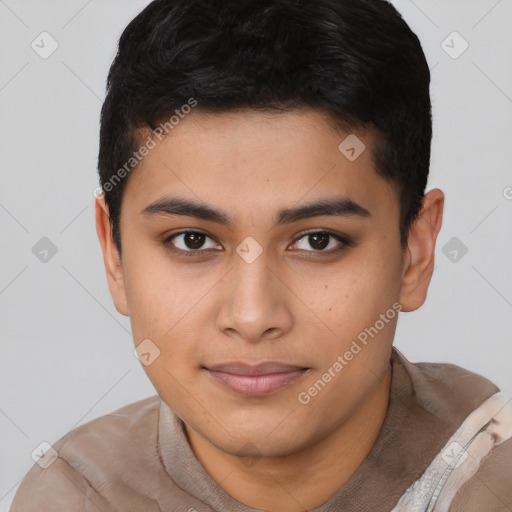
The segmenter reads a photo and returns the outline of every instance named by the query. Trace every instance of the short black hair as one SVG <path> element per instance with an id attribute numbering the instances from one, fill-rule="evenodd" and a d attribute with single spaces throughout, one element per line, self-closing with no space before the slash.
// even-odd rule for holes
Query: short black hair
<path id="1" fill-rule="evenodd" d="M 120 211 L 123 191 L 130 171 L 136 167 L 143 129 L 157 130 L 163 122 L 170 128 L 169 119 L 191 105 L 206 112 L 223 112 L 249 108 L 264 111 L 286 111 L 308 107 L 327 113 L 338 126 L 345 130 L 368 129 L 377 134 L 372 156 L 376 172 L 395 184 L 400 204 L 400 239 L 403 248 L 407 245 L 408 233 L 422 206 L 429 171 L 432 133 L 429 68 L 419 40 L 392 4 L 385 0 L 155 0 L 130 22 L 120 37 L 118 51 L 108 74 L 106 98 L 102 107 L 98 166 L 101 185 L 109 211 L 113 239 L 121 255 Z"/>

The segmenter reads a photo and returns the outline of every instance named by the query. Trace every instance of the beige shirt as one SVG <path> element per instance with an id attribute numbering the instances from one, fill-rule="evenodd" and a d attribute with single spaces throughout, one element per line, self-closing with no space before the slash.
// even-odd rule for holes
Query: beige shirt
<path id="1" fill-rule="evenodd" d="M 72 430 L 53 445 L 58 455 L 46 469 L 35 463 L 18 489 L 12 505 L 11 512 L 223 512 L 256 512 L 231 497 L 210 477 L 192 451 L 181 421 L 157 395 L 129 405 Z M 500 390 L 484 377 L 454 365 L 441 363 L 411 363 L 394 347 L 391 359 L 392 378 L 388 411 L 383 425 L 371 452 L 346 484 L 315 512 L 384 512 L 393 510 L 409 488 L 419 480 L 468 415 Z M 428 510 L 456 512 L 512 512 L 512 438 L 499 443 L 491 435 L 492 448 L 488 454 L 475 464 L 476 473 L 459 488 L 454 499 Z M 406 505 L 402 510 L 427 510 Z"/>

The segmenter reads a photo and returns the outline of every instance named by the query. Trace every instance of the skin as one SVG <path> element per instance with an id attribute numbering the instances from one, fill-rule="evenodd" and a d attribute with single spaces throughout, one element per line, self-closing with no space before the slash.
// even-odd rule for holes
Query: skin
<path id="1" fill-rule="evenodd" d="M 144 369 L 162 399 L 184 420 L 192 449 L 211 477 L 229 494 L 248 506 L 269 511 L 292 512 L 321 506 L 351 478 L 373 447 L 387 412 L 391 376 L 389 361 L 398 314 L 386 324 L 308 404 L 299 403 L 298 394 L 308 390 L 351 345 L 352 341 L 398 301 L 403 311 L 414 311 L 424 303 L 433 270 L 436 237 L 441 227 L 444 195 L 438 188 L 427 192 L 419 219 L 412 225 L 406 250 L 400 246 L 398 197 L 394 185 L 377 175 L 372 160 L 373 135 L 369 132 L 355 133 L 367 148 L 355 161 L 349 161 L 337 148 L 348 134 L 335 129 L 324 114 L 306 109 L 283 113 L 260 113 L 248 110 L 214 115 L 195 110 L 149 153 L 128 178 L 121 211 L 122 260 L 112 240 L 108 212 L 102 196 L 96 200 L 96 224 L 109 286 L 117 311 L 130 317 L 135 345 L 148 338 L 160 349 L 160 355 Z M 311 369 L 292 385 L 264 397 L 248 397 L 231 391 L 214 380 L 203 367 L 230 361 L 255 361 L 276 360 Z M 274 221 L 278 211 L 337 196 L 346 196 L 369 211 L 370 216 L 316 216 L 277 226 Z M 141 215 L 143 208 L 165 195 L 195 200 L 223 211 L 232 218 L 232 226 L 181 215 Z M 166 244 L 187 251 L 203 251 L 190 257 L 168 250 L 163 240 L 188 228 L 208 234 L 199 250 L 179 236 Z M 356 245 L 348 247 L 332 238 L 321 248 L 305 232 L 336 232 L 352 238 Z M 250 264 L 235 251 L 248 236 L 256 240 L 263 252 Z"/>

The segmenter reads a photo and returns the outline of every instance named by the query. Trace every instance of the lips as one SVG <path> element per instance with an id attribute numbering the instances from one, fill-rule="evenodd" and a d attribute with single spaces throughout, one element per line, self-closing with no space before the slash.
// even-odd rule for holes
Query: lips
<path id="1" fill-rule="evenodd" d="M 250 365 L 238 362 L 232 362 L 211 366 L 205 369 L 214 380 L 234 392 L 247 396 L 264 396 L 276 392 L 289 386 L 301 378 L 308 372 L 309 368 L 300 367 L 292 365 L 277 362 L 267 361 L 254 365 Z"/>

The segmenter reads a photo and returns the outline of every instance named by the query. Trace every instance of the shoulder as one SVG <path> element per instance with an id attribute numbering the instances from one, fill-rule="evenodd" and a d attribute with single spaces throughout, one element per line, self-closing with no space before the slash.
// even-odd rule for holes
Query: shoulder
<path id="1" fill-rule="evenodd" d="M 105 512 L 110 512 L 110 510 L 99 504 L 100 498 L 95 493 L 86 480 L 72 468 L 62 458 L 57 458 L 47 469 L 43 469 L 36 465 L 30 470 L 23 480 L 17 491 L 9 512 L 38 512 L 42 510 L 50 510 L 56 512 L 82 512 L 89 509 L 86 502 L 90 500 L 95 505 Z"/>
<path id="2" fill-rule="evenodd" d="M 488 379 L 479 374 L 454 364 L 449 363 L 411 362 L 399 351 L 393 346 L 394 356 L 397 361 L 405 370 L 410 380 L 415 404 L 427 413 L 436 417 L 443 423 L 451 425 L 451 429 L 455 431 L 469 414 L 495 393 L 499 391 L 498 387 Z"/>
<path id="3" fill-rule="evenodd" d="M 479 469 L 476 474 L 461 487 L 452 501 L 449 512 L 507 512 L 512 510 L 512 438 L 494 448 L 482 461 Z"/>
<path id="4" fill-rule="evenodd" d="M 397 350 L 399 364 L 407 371 L 413 390 L 415 403 L 430 415 L 434 415 L 445 424 L 450 424 L 449 432 L 457 430 L 465 419 L 486 400 L 499 391 L 498 387 L 488 379 L 463 367 L 448 363 L 410 362 Z M 512 438 L 509 439 L 494 447 L 482 460 L 477 472 L 458 490 L 451 503 L 449 512 L 507 512 L 512 510 Z"/>
<path id="5" fill-rule="evenodd" d="M 87 423 L 71 431 L 53 445 L 59 456 L 78 472 L 83 475 L 93 477 L 92 469 L 107 472 L 118 469 L 123 464 L 143 464 L 145 458 L 156 452 L 158 415 L 159 417 L 160 400 L 157 395 L 149 398 L 130 404 Z"/>
<path id="6" fill-rule="evenodd" d="M 111 413 L 93 420 L 72 430 L 51 446 L 57 454 L 55 459 L 45 469 L 38 464 L 34 464 L 23 480 L 17 491 L 10 512 L 28 512 L 40 510 L 64 511 L 68 512 L 88 510 L 84 505 L 86 500 L 90 500 L 98 507 L 106 512 L 110 510 L 102 497 L 110 491 L 106 487 L 119 489 L 121 481 L 126 474 L 125 468 L 144 468 L 151 475 L 151 469 L 156 469 L 155 459 L 158 462 L 157 445 L 157 427 L 160 404 L 160 399 L 157 395 L 123 407 Z"/>

